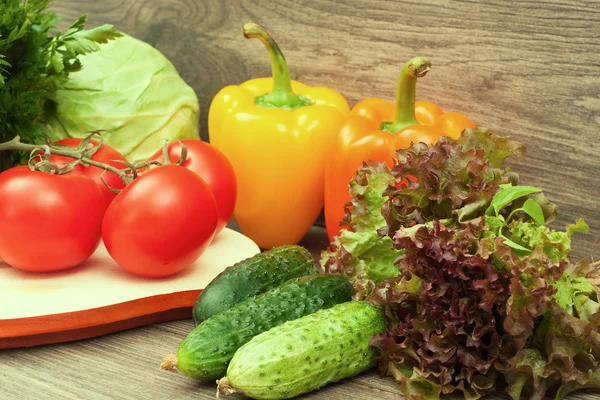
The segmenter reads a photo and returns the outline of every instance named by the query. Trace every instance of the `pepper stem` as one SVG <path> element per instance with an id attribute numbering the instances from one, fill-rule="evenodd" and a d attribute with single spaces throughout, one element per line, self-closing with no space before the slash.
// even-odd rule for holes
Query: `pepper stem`
<path id="1" fill-rule="evenodd" d="M 395 121 L 382 124 L 386 130 L 395 133 L 408 126 L 418 124 L 415 115 L 415 108 L 416 86 L 417 79 L 426 75 L 432 65 L 426 57 L 418 56 L 407 62 L 403 67 L 399 75 L 396 96 L 396 116 Z"/>
<path id="2" fill-rule="evenodd" d="M 271 92 L 256 97 L 255 102 L 258 106 L 291 109 L 314 104 L 311 100 L 303 96 L 297 94 L 292 90 L 289 70 L 285 59 L 279 47 L 270 34 L 265 28 L 253 23 L 248 23 L 243 26 L 243 33 L 245 38 L 250 39 L 255 38 L 260 40 L 265 46 L 268 52 L 272 67 L 273 86 Z"/>

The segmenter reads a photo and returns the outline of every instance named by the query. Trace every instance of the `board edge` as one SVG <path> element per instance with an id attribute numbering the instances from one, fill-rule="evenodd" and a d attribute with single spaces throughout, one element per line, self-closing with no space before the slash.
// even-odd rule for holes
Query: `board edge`
<path id="1" fill-rule="evenodd" d="M 0 320 L 0 349 L 28 347 L 67 342 L 102 336 L 112 333 L 157 323 L 186 319 L 191 319 L 193 304 L 202 290 L 190 290 L 146 297 L 112 305 L 85 310 L 40 316 Z"/>

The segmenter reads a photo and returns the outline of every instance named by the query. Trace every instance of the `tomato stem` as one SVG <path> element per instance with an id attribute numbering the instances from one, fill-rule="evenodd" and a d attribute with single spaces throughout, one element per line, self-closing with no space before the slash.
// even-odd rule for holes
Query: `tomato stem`
<path id="1" fill-rule="evenodd" d="M 176 165 L 181 166 L 183 165 L 187 158 L 188 152 L 188 148 L 178 139 L 176 139 L 177 141 L 180 145 L 181 149 L 181 153 L 180 158 L 177 162 Z"/>
<path id="2" fill-rule="evenodd" d="M 171 164 L 170 154 L 169 143 L 168 139 L 164 139 L 162 150 L 162 157 L 163 159 L 162 164 L 158 163 L 158 165 L 166 165 Z M 181 148 L 181 154 L 179 160 L 175 164 L 181 167 L 186 160 L 188 153 L 188 149 L 179 139 L 175 139 L 179 144 Z M 148 166 L 152 164 L 156 162 L 151 162 Z"/>
<path id="3" fill-rule="evenodd" d="M 127 168 L 121 169 L 116 168 L 110 165 L 98 162 L 89 158 L 102 146 L 102 138 L 99 131 L 94 131 L 84 140 L 86 144 L 77 148 L 73 148 L 66 146 L 58 146 L 48 142 L 42 145 L 22 143 L 19 136 L 15 136 L 12 140 L 0 144 L 0 151 L 30 151 L 31 153 L 29 165 L 31 169 L 60 174 L 67 173 L 72 170 L 73 166 L 78 163 L 87 166 L 91 165 L 105 170 L 117 174 L 123 181 L 127 185 L 137 177 L 137 167 L 129 163 L 125 162 Z M 60 169 L 54 164 L 49 161 L 51 154 L 63 156 L 75 159 L 75 161 Z M 100 136 L 98 145 L 88 148 L 89 141 L 95 134 Z M 129 173 L 133 171 L 133 176 Z"/>

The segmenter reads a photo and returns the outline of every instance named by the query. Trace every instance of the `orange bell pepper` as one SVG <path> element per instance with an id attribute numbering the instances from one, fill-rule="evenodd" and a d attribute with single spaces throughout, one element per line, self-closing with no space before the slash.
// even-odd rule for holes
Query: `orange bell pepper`
<path id="1" fill-rule="evenodd" d="M 299 242 L 316 220 L 323 207 L 325 164 L 337 134 L 350 110 L 347 102 L 341 94 L 327 87 L 312 87 L 290 79 L 288 66 L 280 49 L 266 29 L 254 24 L 245 24 L 244 37 L 258 39 L 264 44 L 270 57 L 273 77 L 251 79 L 239 85 L 226 86 L 216 94 L 209 109 L 208 124 L 210 143 L 226 156 L 234 169 L 237 180 L 237 199 L 234 214 L 234 218 L 243 233 L 254 241 L 263 249 Z"/>
<path id="2" fill-rule="evenodd" d="M 349 183 L 362 163 L 369 160 L 385 162 L 391 167 L 396 156 L 395 151 L 409 147 L 412 143 L 423 142 L 429 145 L 435 144 L 442 135 L 457 139 L 464 129 L 476 127 L 472 121 L 463 115 L 456 112 L 445 112 L 436 104 L 425 100 L 415 101 L 416 84 L 417 78 L 425 76 L 432 65 L 425 57 L 415 57 L 404 65 L 399 76 L 395 104 L 379 98 L 369 98 L 361 101 L 354 106 L 339 133 L 333 150 L 326 164 L 324 209 L 326 226 L 330 242 L 343 229 L 342 220 L 345 210 L 345 204 L 350 200 Z"/>

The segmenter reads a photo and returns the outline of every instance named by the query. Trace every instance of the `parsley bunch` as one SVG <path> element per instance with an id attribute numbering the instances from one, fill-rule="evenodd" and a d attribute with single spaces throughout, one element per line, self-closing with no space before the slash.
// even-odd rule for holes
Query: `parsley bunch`
<path id="1" fill-rule="evenodd" d="M 46 9 L 53 0 L 0 0 L 0 141 L 4 142 L 19 134 L 23 142 L 36 143 L 44 141 L 43 114 L 52 108 L 54 95 L 67 81 L 70 73 L 82 69 L 78 56 L 98 51 L 101 44 L 122 35 L 110 25 L 104 25 L 88 30 L 84 29 L 87 15 L 83 15 L 75 21 L 65 33 L 57 32 L 55 24 L 62 19 Z M 19 163 L 22 155 L 3 152 L 0 156 L 0 171 Z"/>

